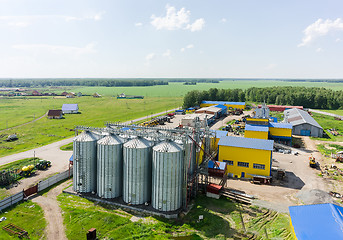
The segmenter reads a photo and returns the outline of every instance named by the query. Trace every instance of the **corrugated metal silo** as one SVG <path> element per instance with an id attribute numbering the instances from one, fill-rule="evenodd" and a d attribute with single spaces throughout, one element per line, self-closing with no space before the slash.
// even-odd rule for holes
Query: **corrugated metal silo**
<path id="1" fill-rule="evenodd" d="M 142 204 L 150 200 L 151 194 L 151 142 L 143 138 L 139 137 L 131 140 L 125 143 L 123 149 L 123 190 L 123 198 L 124 202 L 132 204 Z"/>
<path id="2" fill-rule="evenodd" d="M 169 141 L 165 141 L 156 145 L 153 149 L 152 177 L 152 207 L 160 211 L 172 211 L 176 210 L 180 208 L 182 204 L 183 164 L 183 151 L 182 146 L 174 142 Z"/>
<path id="3" fill-rule="evenodd" d="M 183 147 L 184 151 L 184 166 L 186 170 L 187 168 L 187 173 L 191 175 L 193 174 L 197 166 L 196 159 L 196 145 L 192 140 L 191 138 L 187 137 L 185 141 L 180 140 L 176 140 L 175 142 Z"/>
<path id="4" fill-rule="evenodd" d="M 96 191 L 97 177 L 97 140 L 101 137 L 89 131 L 84 131 L 79 135 L 74 138 L 73 145 L 73 154 L 74 158 L 73 167 L 73 185 L 74 191 L 84 193 Z"/>
<path id="5" fill-rule="evenodd" d="M 116 135 L 109 135 L 97 141 L 97 196 L 104 198 L 114 198 L 118 197 L 122 195 L 122 185 L 123 153 L 123 146 L 124 140 Z"/>

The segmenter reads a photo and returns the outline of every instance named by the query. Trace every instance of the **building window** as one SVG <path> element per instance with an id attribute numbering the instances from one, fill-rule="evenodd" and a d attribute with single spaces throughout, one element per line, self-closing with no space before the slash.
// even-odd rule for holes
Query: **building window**
<path id="1" fill-rule="evenodd" d="M 247 167 L 248 168 L 249 167 L 249 163 L 247 162 L 238 162 L 237 166 L 238 165 L 240 167 Z"/>
<path id="2" fill-rule="evenodd" d="M 253 168 L 258 169 L 266 170 L 265 169 L 265 165 L 263 164 L 255 164 L 254 162 L 253 167 Z"/>
<path id="3" fill-rule="evenodd" d="M 226 165 L 230 165 L 233 166 L 233 161 L 231 160 L 222 160 L 228 164 Z"/>

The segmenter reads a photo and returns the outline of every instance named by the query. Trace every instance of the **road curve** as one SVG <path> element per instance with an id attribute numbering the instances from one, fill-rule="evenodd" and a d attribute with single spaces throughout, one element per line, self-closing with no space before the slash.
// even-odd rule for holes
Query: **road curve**
<path id="1" fill-rule="evenodd" d="M 325 115 L 339 118 L 342 120 L 343 120 L 343 116 L 335 114 L 322 111 L 313 109 L 309 109 L 309 111 L 316 113 Z"/>

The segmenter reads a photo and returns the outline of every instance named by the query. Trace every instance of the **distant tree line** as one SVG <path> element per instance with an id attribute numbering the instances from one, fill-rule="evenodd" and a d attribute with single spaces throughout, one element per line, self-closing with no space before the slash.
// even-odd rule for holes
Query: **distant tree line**
<path id="1" fill-rule="evenodd" d="M 143 86 L 166 85 L 168 85 L 168 82 L 164 80 L 128 79 L 4 79 L 0 80 L 0 87 L 15 87 L 19 88 L 38 87 L 61 86 L 92 86 L 113 87 L 120 87 Z"/>
<path id="2" fill-rule="evenodd" d="M 212 88 L 206 91 L 191 91 L 186 94 L 184 98 L 184 107 L 186 108 L 200 105 L 201 101 L 205 100 L 220 101 L 239 101 L 264 102 L 268 104 L 285 105 L 299 105 L 307 108 L 328 109 L 336 109 L 343 108 L 343 91 L 336 91 L 329 89 L 311 87 L 313 88 L 299 87 L 275 87 L 259 88 L 253 87 L 245 90 L 239 89 L 220 89 Z"/>

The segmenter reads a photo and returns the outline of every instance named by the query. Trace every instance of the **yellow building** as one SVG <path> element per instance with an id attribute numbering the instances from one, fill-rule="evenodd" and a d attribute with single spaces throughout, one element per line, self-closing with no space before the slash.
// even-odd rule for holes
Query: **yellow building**
<path id="1" fill-rule="evenodd" d="M 227 136 L 228 134 L 228 132 L 226 131 L 218 130 L 214 130 L 215 134 L 215 148 L 218 148 L 218 143 L 221 137 Z"/>
<path id="2" fill-rule="evenodd" d="M 225 137 L 221 137 L 218 144 L 219 148 L 218 159 L 220 161 L 225 161 L 227 164 L 228 171 L 232 176 L 242 178 L 252 178 L 255 176 L 265 176 L 269 177 L 271 173 L 272 156 L 273 146 L 274 140 L 269 140 L 239 137 L 227 136 Z"/>
<path id="3" fill-rule="evenodd" d="M 244 102 L 235 102 L 217 101 L 202 101 L 200 105 L 200 107 L 207 107 L 217 105 L 223 105 L 227 107 L 228 109 L 230 108 L 235 109 L 233 108 L 240 109 L 245 109 L 246 107 L 246 103 Z"/>
<path id="4" fill-rule="evenodd" d="M 268 138 L 268 134 L 269 128 L 266 126 L 256 126 L 248 124 L 246 124 L 245 127 L 245 135 L 243 135 L 247 138 L 252 138 L 263 139 L 267 140 Z"/>
<path id="5" fill-rule="evenodd" d="M 282 123 L 270 122 L 269 125 L 269 132 L 270 138 L 277 140 L 288 140 L 290 141 L 292 137 L 292 124 L 286 123 Z"/>
<path id="6" fill-rule="evenodd" d="M 269 124 L 269 119 L 261 118 L 246 118 L 246 124 L 256 125 L 261 126 L 268 126 Z"/>

